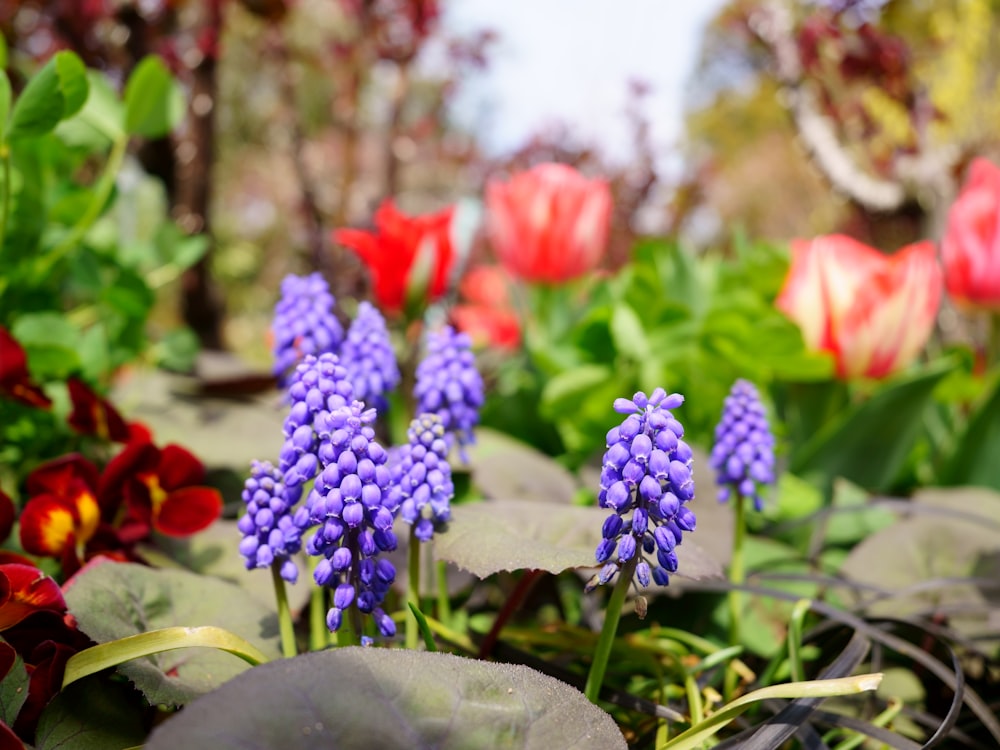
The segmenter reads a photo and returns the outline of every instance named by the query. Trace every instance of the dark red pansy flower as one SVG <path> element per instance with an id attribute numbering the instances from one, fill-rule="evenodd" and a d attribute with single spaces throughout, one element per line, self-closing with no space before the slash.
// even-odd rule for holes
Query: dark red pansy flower
<path id="1" fill-rule="evenodd" d="M 13 627 L 30 615 L 40 611 L 65 612 L 66 606 L 60 587 L 52 578 L 33 566 L 14 563 L 0 565 L 0 631 Z"/>
<path id="2" fill-rule="evenodd" d="M 123 499 L 127 510 L 119 529 L 119 537 L 128 544 L 148 536 L 151 529 L 170 536 L 187 536 L 205 528 L 218 518 L 222 509 L 222 498 L 217 490 L 201 485 L 205 477 L 204 467 L 194 455 L 180 446 L 172 444 L 161 449 L 150 442 L 131 442 L 107 466 L 101 478 L 99 493 L 103 506 L 115 506 Z"/>
<path id="3" fill-rule="evenodd" d="M 82 434 L 93 435 L 115 442 L 126 443 L 130 438 L 130 430 L 129 426 L 110 402 L 96 394 L 86 383 L 74 376 L 68 379 L 67 384 L 72 406 L 72 410 L 67 420 L 71 427 Z"/>
<path id="4" fill-rule="evenodd" d="M 51 407 L 51 401 L 44 393 L 40 387 L 31 380 L 27 366 L 27 356 L 23 348 L 4 327 L 0 325 L 0 394 L 25 404 L 46 410 Z"/>

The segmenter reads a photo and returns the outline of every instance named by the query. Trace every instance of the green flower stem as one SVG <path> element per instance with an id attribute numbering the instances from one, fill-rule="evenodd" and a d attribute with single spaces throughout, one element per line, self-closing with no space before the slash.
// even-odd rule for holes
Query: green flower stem
<path id="1" fill-rule="evenodd" d="M 805 673 L 802 655 L 802 636 L 804 628 L 804 620 L 810 609 L 812 602 L 806 598 L 797 602 L 792 611 L 787 635 L 789 666 L 792 681 L 801 681 L 805 679 Z"/>
<path id="2" fill-rule="evenodd" d="M 309 647 L 310 651 L 323 651 L 331 642 L 331 635 L 326 624 L 327 601 L 326 588 L 317 585 L 312 587 L 310 595 L 309 613 L 310 633 Z M 319 561 L 319 557 L 309 556 L 309 568 L 310 578 L 312 578 L 315 568 Z"/>
<path id="3" fill-rule="evenodd" d="M 745 499 L 734 485 L 734 534 L 729 576 L 730 583 L 739 587 L 745 583 L 745 562 L 743 552 L 746 528 L 745 511 Z M 728 600 L 730 615 L 730 628 L 729 641 L 733 647 L 741 644 L 741 623 L 743 604 L 743 592 L 732 588 L 728 595 Z M 724 694 L 727 700 L 731 700 L 736 692 L 738 676 L 734 669 L 727 669 L 725 673 L 724 686 Z"/>
<path id="4" fill-rule="evenodd" d="M 894 720 L 904 707 L 904 703 L 896 697 L 889 700 L 887 708 L 870 721 L 872 725 L 880 727 L 886 727 L 890 722 Z M 862 745 L 865 741 L 866 737 L 862 733 L 857 733 L 833 747 L 832 750 L 852 750 Z M 827 734 L 823 739 L 828 745 L 832 742 L 834 737 L 838 730 Z"/>
<path id="5" fill-rule="evenodd" d="M 128 143 L 128 137 L 124 135 L 114 141 L 104 169 L 96 181 L 91 200 L 82 216 L 58 245 L 52 250 L 43 256 L 39 263 L 38 270 L 44 272 L 49 270 L 58 261 L 76 246 L 102 213 L 110 196 L 125 155 Z"/>
<path id="6" fill-rule="evenodd" d="M 409 538 L 407 602 L 413 607 L 420 609 L 419 583 L 420 579 L 420 562 L 421 542 L 416 536 L 416 524 L 410 526 Z M 411 609 L 407 606 L 405 621 L 405 647 L 412 650 L 417 648 L 419 633 L 417 620 Z"/>
<path id="7" fill-rule="evenodd" d="M 690 722 L 692 726 L 699 724 L 704 720 L 704 710 L 700 688 L 693 673 L 687 673 L 684 678 L 685 690 L 688 699 L 688 703 L 690 718 Z"/>
<path id="8" fill-rule="evenodd" d="M 591 702 L 597 703 L 621 615 L 621 611 L 640 555 L 636 554 L 619 569 L 618 578 L 608 602 L 604 622 L 594 654 L 584 693 Z"/>
<path id="9" fill-rule="evenodd" d="M 452 615 L 447 580 L 447 562 L 443 560 L 436 561 L 437 587 L 437 618 L 443 622 L 450 623 Z"/>
<path id="10" fill-rule="evenodd" d="M 9 215 L 11 200 L 11 162 L 10 149 L 8 144 L 4 143 L 0 145 L 0 161 L 2 161 L 3 181 L 3 187 L 2 200 L 0 200 L 0 250 L 4 245 L 6 237 L 6 229 Z"/>
<path id="11" fill-rule="evenodd" d="M 281 562 L 275 561 L 271 566 L 272 580 L 274 586 L 283 656 L 287 658 L 297 656 L 297 649 L 291 611 L 288 603 L 285 582 L 280 573 Z"/>

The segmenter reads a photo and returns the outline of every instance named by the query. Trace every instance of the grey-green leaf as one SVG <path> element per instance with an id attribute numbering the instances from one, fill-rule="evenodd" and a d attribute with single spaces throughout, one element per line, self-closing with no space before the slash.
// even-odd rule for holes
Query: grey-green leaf
<path id="1" fill-rule="evenodd" d="M 0 639 L 0 667 L 5 670 L 0 676 L 0 721 L 12 727 L 15 720 L 28 695 L 29 678 L 22 659 L 7 642 Z"/>
<path id="2" fill-rule="evenodd" d="M 482 578 L 500 571 L 535 569 L 558 573 L 568 569 L 597 567 L 594 554 L 601 537 L 602 524 L 609 513 L 606 509 L 518 500 L 499 500 L 452 507 L 451 521 L 446 532 L 435 537 L 435 556 L 459 566 Z M 695 579 L 722 576 L 721 567 L 694 541 L 686 538 L 676 551 L 680 563 L 677 575 Z"/>
<path id="3" fill-rule="evenodd" d="M 162 60 L 154 54 L 146 57 L 136 66 L 126 85 L 124 94 L 125 108 L 125 131 L 131 135 L 137 135 L 149 138 L 157 138 L 168 134 L 183 118 L 185 106 L 182 93 Z"/>
<path id="4" fill-rule="evenodd" d="M 242 750 L 338 748 L 342 750 L 368 750 L 372 748 L 436 748 L 443 750 L 474 748 L 537 750 L 613 750 L 627 746 L 612 718 L 569 685 L 523 666 L 478 661 L 449 654 L 353 647 L 304 655 L 261 665 L 196 701 L 152 732 L 145 750 Z"/>
<path id="5" fill-rule="evenodd" d="M 96 675 L 70 685 L 53 699 L 40 718 L 35 740 L 35 750 L 114 750 L 141 745 L 146 735 L 142 717 L 146 707 L 140 695 L 128 685 L 103 679 Z"/>
<path id="6" fill-rule="evenodd" d="M 215 625 L 243 637 L 270 657 L 280 656 L 277 619 L 274 610 L 262 604 L 242 588 L 221 580 L 180 570 L 156 570 L 139 564 L 100 562 L 90 564 L 67 584 L 65 594 L 69 610 L 78 620 L 80 629 L 100 644 L 163 627 Z M 123 664 L 119 668 L 153 704 L 179 705 L 213 689 L 247 668 L 246 663 L 228 653 L 201 648 L 170 651 Z"/>

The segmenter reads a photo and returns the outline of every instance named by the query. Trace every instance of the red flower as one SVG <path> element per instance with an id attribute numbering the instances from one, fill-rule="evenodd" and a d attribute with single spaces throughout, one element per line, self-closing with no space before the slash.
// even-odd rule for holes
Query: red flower
<path id="1" fill-rule="evenodd" d="M 31 381 L 27 366 L 27 357 L 23 348 L 4 327 L 0 325 L 0 394 L 34 407 L 46 409 L 51 407 L 51 402 L 39 386 Z"/>
<path id="2" fill-rule="evenodd" d="M 169 536 L 186 536 L 206 528 L 220 516 L 223 500 L 216 489 L 198 485 L 204 480 L 204 467 L 196 457 L 180 446 L 171 444 L 162 449 L 149 442 L 134 441 L 126 446 L 107 466 L 101 478 L 100 495 L 103 507 L 115 507 L 124 499 L 126 513 L 120 524 L 115 523 L 120 537 L 127 545 L 147 537 L 152 529 Z"/>
<path id="3" fill-rule="evenodd" d="M 979 158 L 973 161 L 968 177 L 958 197 L 949 210 L 946 230 L 942 242 L 942 257 L 946 287 L 953 300 L 962 307 L 1000 311 L 1000 168 L 985 159 Z"/>
<path id="4" fill-rule="evenodd" d="M 73 407 L 68 419 L 69 425 L 82 434 L 95 435 L 104 439 L 122 443 L 127 442 L 130 438 L 130 429 L 118 412 L 108 401 L 100 397 L 85 383 L 77 377 L 72 377 L 66 382 Z"/>
<path id="5" fill-rule="evenodd" d="M 13 627 L 30 615 L 40 611 L 65 612 L 66 607 L 60 587 L 54 580 L 33 566 L 14 563 L 0 564 L 0 631 Z"/>
<path id="6" fill-rule="evenodd" d="M 940 299 L 942 282 L 933 244 L 926 241 L 911 245 L 890 256 L 845 236 L 833 235 L 809 240 L 792 241 L 792 262 L 782 290 L 776 302 L 777 306 L 800 326 L 806 345 L 812 349 L 830 352 L 835 358 L 837 375 L 842 378 L 865 376 L 875 378 L 884 377 L 912 362 L 925 344 L 932 330 Z"/>
<path id="7" fill-rule="evenodd" d="M 572 167 L 559 164 L 541 164 L 528 171 L 517 174 L 506 183 L 492 179 L 487 187 L 486 198 L 489 236 L 496 252 L 505 269 L 515 277 L 530 281 L 560 283 L 583 275 L 597 266 L 606 250 L 612 205 L 610 189 L 604 180 L 588 180 Z"/>
<path id="8" fill-rule="evenodd" d="M 423 298 L 430 301 L 438 299 L 446 292 L 454 255 L 450 237 L 450 230 L 454 206 L 433 214 L 410 217 L 399 212 L 391 200 L 386 200 L 375 213 L 374 220 L 376 230 L 372 232 L 353 229 L 339 229 L 334 232 L 335 241 L 351 249 L 358 254 L 373 276 L 374 295 L 381 308 L 388 313 L 399 313 L 403 308 L 409 292 L 420 291 Z"/>
<path id="9" fill-rule="evenodd" d="M 90 462 L 77 454 L 72 454 L 40 466 L 30 474 L 26 483 L 29 495 L 20 517 L 20 536 L 22 547 L 30 554 L 59 559 L 63 566 L 63 573 L 68 575 L 75 571 L 93 550 L 90 545 L 101 524 L 101 510 L 96 496 L 97 470 Z"/>
<path id="10" fill-rule="evenodd" d="M 454 306 L 450 314 L 458 329 L 469 334 L 475 343 L 511 350 L 519 348 L 521 335 L 519 318 L 511 305 L 508 290 L 508 278 L 499 266 L 479 266 L 467 272 L 460 285 L 460 294 L 467 303 Z"/>

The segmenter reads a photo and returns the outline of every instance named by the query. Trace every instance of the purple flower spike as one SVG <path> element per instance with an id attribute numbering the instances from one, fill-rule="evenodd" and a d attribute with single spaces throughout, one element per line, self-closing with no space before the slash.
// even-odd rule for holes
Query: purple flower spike
<path id="1" fill-rule="evenodd" d="M 387 637 L 396 633 L 392 621 L 378 608 L 395 577 L 395 569 L 388 560 L 378 559 L 381 552 L 395 549 L 396 541 L 389 522 L 399 506 L 391 491 L 391 477 L 386 462 L 389 453 L 376 442 L 371 424 L 377 415 L 374 409 L 365 409 L 360 400 L 321 413 L 316 417 L 318 449 L 321 465 L 314 487 L 296 518 L 302 532 L 316 525 L 321 527 L 307 546 L 307 553 L 323 557 L 316 569 L 316 583 L 334 589 L 334 607 L 328 612 L 327 625 L 336 631 L 342 623 L 343 613 L 355 608 L 361 613 L 372 616 L 380 632 Z"/>
<path id="2" fill-rule="evenodd" d="M 381 412 L 386 411 L 388 404 L 385 395 L 393 390 L 400 382 L 400 373 L 384 318 L 378 310 L 368 302 L 364 301 L 359 304 L 357 314 L 348 331 L 340 352 L 341 361 L 347 370 L 354 392 L 354 397 Z"/>
<path id="3" fill-rule="evenodd" d="M 301 549 L 301 533 L 292 521 L 291 511 L 298 497 L 296 492 L 289 492 L 284 483 L 282 473 L 270 463 L 254 461 L 251 468 L 251 475 L 245 482 L 242 498 L 247 511 L 237 524 L 244 536 L 238 548 L 244 557 L 247 569 L 269 567 L 275 562 L 279 563 L 281 576 L 290 583 L 295 583 L 298 576 L 298 569 L 291 557 Z"/>
<path id="4" fill-rule="evenodd" d="M 447 460 L 448 449 L 444 427 L 439 416 L 435 414 L 422 414 L 411 422 L 408 432 L 408 443 L 398 452 L 391 468 L 392 480 L 391 501 L 401 508 L 400 513 L 405 521 L 414 526 L 417 538 L 421 541 L 427 541 L 432 538 L 434 531 L 442 531 L 450 518 L 450 503 L 454 496 L 454 487 L 451 476 L 451 470 Z"/>
<path id="5" fill-rule="evenodd" d="M 757 389 L 746 380 L 737 380 L 725 401 L 722 417 L 715 431 L 715 443 L 709 459 L 709 464 L 716 473 L 720 502 L 725 502 L 731 497 L 734 491 L 745 497 L 752 498 L 756 510 L 760 511 L 764 506 L 759 487 L 774 484 L 774 439 Z"/>
<path id="6" fill-rule="evenodd" d="M 333 312 L 335 300 L 321 274 L 315 273 L 303 277 L 287 275 L 281 285 L 281 298 L 276 306 L 272 325 L 274 362 L 273 369 L 281 388 L 288 385 L 290 371 L 307 355 L 318 356 L 325 353 L 337 353 L 344 336 L 343 328 Z"/>
<path id="7" fill-rule="evenodd" d="M 426 355 L 417 367 L 414 391 L 418 414 L 433 413 L 440 417 L 450 444 L 454 439 L 458 440 L 460 449 L 474 443 L 473 427 L 479 423 L 479 411 L 484 401 L 484 391 L 482 379 L 476 367 L 469 336 L 463 333 L 457 333 L 449 325 L 436 332 L 429 332 L 426 337 Z M 460 451 L 461 459 L 466 460 L 465 451 Z"/>
<path id="8" fill-rule="evenodd" d="M 630 399 L 616 398 L 613 409 L 626 417 L 621 424 L 607 433 L 607 450 L 603 458 L 599 504 L 615 513 L 605 521 L 602 531 L 603 539 L 595 553 L 596 560 L 603 565 L 600 574 L 593 579 L 592 587 L 610 582 L 624 564 L 638 556 L 634 577 L 639 586 L 647 587 L 651 579 L 664 586 L 678 566 L 674 550 L 683 531 L 694 530 L 695 516 L 685 504 L 695 496 L 691 469 L 691 450 L 682 439 L 684 429 L 669 411 L 684 402 L 682 397 L 657 388 L 649 397 L 640 392 Z M 617 558 L 612 557 L 617 547 Z"/>

